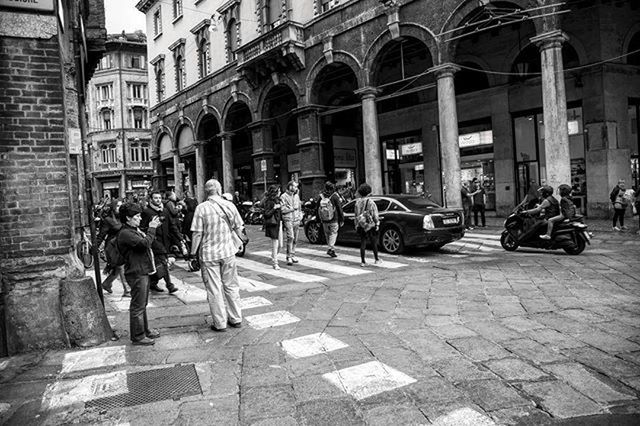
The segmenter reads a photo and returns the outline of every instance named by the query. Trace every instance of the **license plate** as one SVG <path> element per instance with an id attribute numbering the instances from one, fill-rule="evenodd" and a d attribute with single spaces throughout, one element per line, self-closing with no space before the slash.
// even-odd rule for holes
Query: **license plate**
<path id="1" fill-rule="evenodd" d="M 458 222 L 458 218 L 450 218 L 446 219 L 443 219 L 443 224 L 447 225 L 452 224 L 457 224 Z"/>

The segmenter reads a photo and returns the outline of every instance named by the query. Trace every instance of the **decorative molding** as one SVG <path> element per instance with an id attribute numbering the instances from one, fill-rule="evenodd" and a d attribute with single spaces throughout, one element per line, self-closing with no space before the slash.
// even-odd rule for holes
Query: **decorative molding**
<path id="1" fill-rule="evenodd" d="M 398 5 L 394 5 L 388 8 L 385 12 L 387 15 L 387 26 L 390 32 L 392 40 L 397 40 L 400 36 L 400 26 L 399 9 L 400 9 Z"/>
<path id="2" fill-rule="evenodd" d="M 211 24 L 211 19 L 203 19 L 203 20 L 191 29 L 190 32 L 195 35 L 196 34 L 200 32 L 204 29 L 206 30 Z"/>
<path id="3" fill-rule="evenodd" d="M 177 40 L 168 47 L 168 48 L 170 51 L 174 51 L 182 45 L 183 46 L 186 42 L 185 38 L 180 38 Z"/>
<path id="4" fill-rule="evenodd" d="M 150 59 L 149 63 L 154 66 L 159 62 L 164 60 L 165 59 L 165 55 L 163 54 L 159 54 L 151 60 Z"/>
<path id="5" fill-rule="evenodd" d="M 323 54 L 327 64 L 332 64 L 333 62 L 333 36 L 328 36 L 323 39 Z"/>

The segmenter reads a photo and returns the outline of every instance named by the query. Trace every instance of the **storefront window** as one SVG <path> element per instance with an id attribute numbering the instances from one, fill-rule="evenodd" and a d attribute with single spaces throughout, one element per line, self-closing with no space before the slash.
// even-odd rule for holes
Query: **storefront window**
<path id="1" fill-rule="evenodd" d="M 639 162 L 640 146 L 640 135 L 638 131 L 638 124 L 640 120 L 640 100 L 636 99 L 635 100 L 631 100 L 628 108 L 628 112 L 630 131 L 631 138 L 630 143 L 631 159 L 632 183 L 635 188 L 640 187 L 640 166 Z"/>
<path id="2" fill-rule="evenodd" d="M 486 194 L 486 210 L 495 210 L 496 206 L 495 181 L 493 143 L 493 135 L 490 119 L 484 119 L 469 123 L 461 123 L 459 130 L 459 142 L 461 162 L 461 178 L 463 182 L 468 182 L 471 186 L 471 181 L 476 177 L 484 189 Z"/>
<path id="3" fill-rule="evenodd" d="M 424 161 L 421 137 L 417 134 L 411 135 L 393 136 L 385 137 L 382 141 L 384 187 L 386 193 L 399 194 L 421 194 L 424 190 Z"/>

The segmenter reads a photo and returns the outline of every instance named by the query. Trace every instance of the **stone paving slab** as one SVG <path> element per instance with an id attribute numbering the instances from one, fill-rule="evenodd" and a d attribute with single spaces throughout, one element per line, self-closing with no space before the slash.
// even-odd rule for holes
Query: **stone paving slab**
<path id="1" fill-rule="evenodd" d="M 532 381 L 547 378 L 548 376 L 545 372 L 529 364 L 522 360 L 515 358 L 504 358 L 506 359 L 488 361 L 484 362 L 484 365 L 497 375 L 508 381 Z"/>
<path id="2" fill-rule="evenodd" d="M 490 411 L 521 406 L 526 406 L 533 405 L 533 402 L 523 397 L 512 387 L 499 380 L 494 379 L 492 380 L 483 380 L 463 382 L 458 387 L 463 389 L 474 401 L 486 411 Z"/>
<path id="3" fill-rule="evenodd" d="M 469 337 L 467 338 L 453 339 L 448 342 L 458 350 L 458 351 L 476 361 L 483 361 L 491 359 L 497 359 L 509 356 L 508 352 L 498 345 L 481 337 Z"/>
<path id="4" fill-rule="evenodd" d="M 607 404 L 616 401 L 635 399 L 635 395 L 620 392 L 609 386 L 587 371 L 581 364 L 569 363 L 567 364 L 559 364 L 549 365 L 544 368 L 549 371 L 566 382 L 581 393 L 593 400 L 603 404 Z"/>
<path id="5" fill-rule="evenodd" d="M 527 394 L 531 395 L 539 402 L 541 406 L 555 417 L 560 418 L 568 418 L 598 414 L 602 412 L 602 408 L 597 404 L 579 393 L 563 382 L 551 381 L 547 382 L 527 383 L 521 384 L 522 388 Z"/>
<path id="6" fill-rule="evenodd" d="M 518 355 L 523 359 L 527 359 L 537 364 L 566 361 L 565 357 L 549 348 L 538 343 L 530 339 L 518 339 L 516 340 L 507 341 L 502 343 L 509 351 Z"/>

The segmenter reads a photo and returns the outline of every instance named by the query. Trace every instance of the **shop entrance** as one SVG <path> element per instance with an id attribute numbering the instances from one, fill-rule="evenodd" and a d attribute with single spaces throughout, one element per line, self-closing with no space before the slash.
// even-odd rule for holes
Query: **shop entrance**
<path id="1" fill-rule="evenodd" d="M 383 183 L 384 189 L 387 194 L 412 194 L 421 195 L 424 190 L 424 162 L 422 141 L 418 131 L 411 134 L 387 136 L 382 141 L 383 162 L 382 166 L 383 174 Z"/>
<path id="2" fill-rule="evenodd" d="M 231 105 L 224 122 L 224 131 L 232 134 L 231 139 L 233 163 L 234 189 L 239 193 L 241 200 L 252 200 L 254 176 L 252 155 L 253 151 L 252 140 L 248 124 L 252 122 L 251 112 L 246 104 L 240 100 Z"/>

